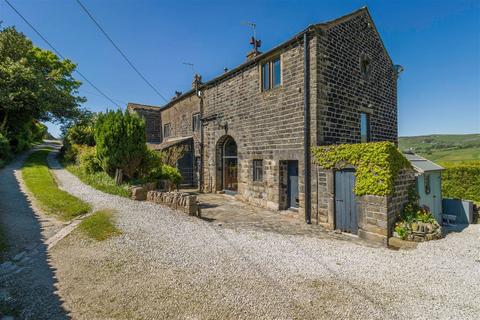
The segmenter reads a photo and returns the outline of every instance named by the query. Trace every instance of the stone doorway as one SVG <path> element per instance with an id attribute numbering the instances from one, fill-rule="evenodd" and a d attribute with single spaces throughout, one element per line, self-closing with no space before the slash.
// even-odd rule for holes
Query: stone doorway
<path id="1" fill-rule="evenodd" d="M 234 139 L 231 136 L 227 135 L 219 139 L 217 143 L 216 150 L 217 155 L 216 155 L 217 187 L 216 186 L 217 191 L 223 191 L 227 193 L 234 194 L 238 191 L 238 182 L 237 178 L 238 174 L 238 166 L 237 145 Z"/>

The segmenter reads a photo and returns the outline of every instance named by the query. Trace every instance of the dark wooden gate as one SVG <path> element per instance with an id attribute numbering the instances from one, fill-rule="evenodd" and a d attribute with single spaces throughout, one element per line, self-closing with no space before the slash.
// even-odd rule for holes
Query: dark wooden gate
<path id="1" fill-rule="evenodd" d="M 358 230 L 358 226 L 355 193 L 354 195 L 355 177 L 355 171 L 347 169 L 346 170 L 336 171 L 335 174 L 335 228 L 345 232 L 357 234 Z"/>

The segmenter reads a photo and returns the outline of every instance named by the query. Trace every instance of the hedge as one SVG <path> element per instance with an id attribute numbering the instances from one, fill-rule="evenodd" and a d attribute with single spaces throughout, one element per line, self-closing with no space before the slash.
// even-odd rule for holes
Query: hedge
<path id="1" fill-rule="evenodd" d="M 470 161 L 472 162 L 452 163 L 442 163 L 446 170 L 442 172 L 442 196 L 448 198 L 455 198 L 475 201 L 476 203 L 480 203 L 480 161 Z"/>

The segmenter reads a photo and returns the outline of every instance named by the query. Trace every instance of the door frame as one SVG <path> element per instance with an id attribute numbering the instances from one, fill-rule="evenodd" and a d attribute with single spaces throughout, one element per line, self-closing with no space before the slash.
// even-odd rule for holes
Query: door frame
<path id="1" fill-rule="evenodd" d="M 217 141 L 217 174 L 219 175 L 217 178 L 217 185 L 216 190 L 225 192 L 226 194 L 230 194 L 235 195 L 238 191 L 238 165 L 239 167 L 238 158 L 238 146 L 234 138 L 229 135 L 225 135 Z M 227 159 L 234 159 L 236 163 L 236 182 L 237 188 L 234 190 L 226 189 L 225 176 L 226 165 Z M 235 155 L 231 155 L 227 156 L 225 154 L 225 150 L 226 144 L 232 142 L 235 144 Z"/>

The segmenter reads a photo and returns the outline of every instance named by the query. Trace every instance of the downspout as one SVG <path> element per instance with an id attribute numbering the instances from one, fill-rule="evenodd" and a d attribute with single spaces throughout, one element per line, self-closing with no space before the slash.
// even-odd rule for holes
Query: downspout
<path id="1" fill-rule="evenodd" d="M 203 121 L 204 105 L 204 92 L 200 90 L 198 93 L 200 100 L 200 166 L 199 171 L 200 169 L 199 176 L 199 191 L 202 192 L 204 191 L 204 125 Z"/>
<path id="2" fill-rule="evenodd" d="M 204 122 L 203 118 L 204 110 L 204 92 L 201 90 L 203 86 L 199 82 L 197 78 L 195 78 L 195 92 L 200 101 L 199 101 L 200 133 L 200 168 L 198 168 L 199 172 L 199 182 L 198 180 L 199 188 L 199 192 L 203 192 L 204 188 L 203 184 L 204 178 Z M 194 76 L 197 77 L 197 75 Z"/>
<path id="3" fill-rule="evenodd" d="M 305 216 L 305 220 L 307 224 L 311 224 L 311 179 L 310 170 L 311 166 L 310 159 L 310 99 L 310 87 L 309 52 L 308 35 L 308 31 L 305 31 L 303 36 L 304 48 L 304 194 Z"/>

